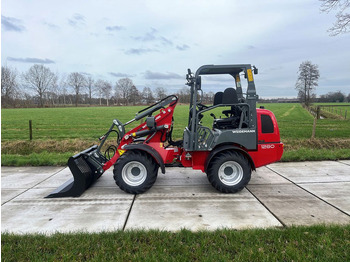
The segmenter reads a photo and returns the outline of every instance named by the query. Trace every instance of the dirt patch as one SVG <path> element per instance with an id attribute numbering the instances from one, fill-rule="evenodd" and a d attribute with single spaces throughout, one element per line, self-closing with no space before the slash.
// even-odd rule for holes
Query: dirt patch
<path id="1" fill-rule="evenodd" d="M 61 153 L 70 152 L 75 152 L 77 153 L 89 147 L 94 144 L 94 141 L 90 141 L 74 139 L 75 140 L 59 140 L 61 141 L 53 140 L 40 140 L 26 141 L 22 140 L 12 141 L 3 141 L 1 145 L 1 149 L 3 154 L 14 154 L 27 155 L 33 153 L 39 153 L 44 151 L 51 152 Z"/>
<path id="2" fill-rule="evenodd" d="M 69 139 L 71 140 L 39 140 L 27 141 L 23 140 L 11 141 L 3 141 L 1 146 L 2 154 L 12 154 L 27 155 L 33 153 L 38 153 L 46 151 L 48 152 L 63 153 L 70 152 L 74 153 L 78 153 L 85 149 L 86 149 L 95 144 L 98 144 L 98 141 L 89 140 L 73 139 L 75 140 Z M 350 139 L 331 138 L 329 139 L 284 139 L 283 141 L 285 150 L 297 150 L 301 148 L 326 149 L 346 149 L 350 148 Z M 113 140 L 107 142 L 103 149 L 104 151 L 108 146 L 108 145 L 113 143 Z"/>
<path id="3" fill-rule="evenodd" d="M 300 140 L 293 139 L 289 139 L 283 140 L 285 150 L 297 150 L 301 148 L 323 149 L 346 149 L 350 148 L 350 138 L 348 139 L 334 138 L 330 138 L 328 139 L 298 139 Z"/>
<path id="4" fill-rule="evenodd" d="M 296 106 L 294 104 L 294 106 L 285 112 L 282 116 L 282 117 L 286 117 L 287 116 L 294 110 Z"/>

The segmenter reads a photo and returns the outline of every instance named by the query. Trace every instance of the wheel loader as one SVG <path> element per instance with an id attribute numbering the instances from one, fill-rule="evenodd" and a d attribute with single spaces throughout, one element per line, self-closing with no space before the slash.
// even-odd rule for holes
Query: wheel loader
<path id="1" fill-rule="evenodd" d="M 91 147 L 69 158 L 68 167 L 74 177 L 47 196 L 47 198 L 66 197 L 78 197 L 87 189 L 107 170 L 113 166 L 113 174 L 116 184 L 124 191 L 131 194 L 140 194 L 146 192 L 156 181 L 159 169 L 164 174 L 168 166 L 190 167 L 205 172 L 211 185 L 222 193 L 235 193 L 241 190 L 249 183 L 252 171 L 257 168 L 280 160 L 283 153 L 283 144 L 280 140 L 279 130 L 275 116 L 272 112 L 263 108 L 256 108 L 257 97 L 253 75 L 258 73 L 258 68 L 249 64 L 239 64 L 235 65 L 203 65 L 193 74 L 189 68 L 186 77 L 191 96 L 188 117 L 188 123 L 183 133 L 183 139 L 178 141 L 172 139 L 173 124 L 176 120 L 173 116 L 178 100 L 177 96 L 171 95 L 150 106 L 136 113 L 136 117 L 125 123 L 114 119 L 110 128 L 100 139 L 100 144 Z M 213 75 L 226 75 L 230 77 L 233 87 L 228 87 L 214 94 L 213 105 L 203 105 L 202 77 L 206 78 Z M 104 153 L 102 148 L 111 134 L 117 137 Z M 128 125 L 136 121 L 142 122 L 136 127 L 126 131 Z M 210 115 L 210 126 L 204 124 L 203 117 Z M 243 92 L 243 82 L 247 89 Z"/>

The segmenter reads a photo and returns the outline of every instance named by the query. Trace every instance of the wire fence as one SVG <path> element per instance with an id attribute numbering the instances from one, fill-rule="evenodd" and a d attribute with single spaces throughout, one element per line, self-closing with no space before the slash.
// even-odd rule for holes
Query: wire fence
<path id="1" fill-rule="evenodd" d="M 349 119 L 348 111 L 350 111 L 350 105 L 316 105 L 318 106 L 313 106 L 309 107 L 309 111 L 314 115 L 316 119 L 332 118 L 335 119 L 345 119 L 343 120 Z"/>

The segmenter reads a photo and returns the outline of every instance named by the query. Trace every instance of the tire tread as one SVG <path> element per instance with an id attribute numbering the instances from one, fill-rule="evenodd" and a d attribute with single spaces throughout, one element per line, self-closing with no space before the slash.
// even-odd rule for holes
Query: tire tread
<path id="1" fill-rule="evenodd" d="M 140 194 L 145 192 L 151 188 L 157 179 L 157 175 L 159 166 L 155 162 L 153 158 L 148 154 L 143 152 L 134 150 L 126 151 L 122 156 L 119 157 L 114 166 L 113 175 L 115 182 L 119 187 L 122 191 L 132 194 Z M 141 159 L 142 161 L 146 160 L 147 177 L 144 183 L 136 187 L 126 184 L 123 180 L 120 172 L 122 168 L 126 163 L 130 161 L 130 159 L 138 161 Z"/>

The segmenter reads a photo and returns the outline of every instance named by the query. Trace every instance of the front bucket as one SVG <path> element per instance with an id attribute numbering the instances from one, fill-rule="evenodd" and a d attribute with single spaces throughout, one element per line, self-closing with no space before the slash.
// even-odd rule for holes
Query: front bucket
<path id="1" fill-rule="evenodd" d="M 99 172 L 96 167 L 90 163 L 89 165 L 89 159 L 92 157 L 96 166 L 96 161 L 100 158 L 93 157 L 91 153 L 92 152 L 96 151 L 97 146 L 94 146 L 74 156 L 69 158 L 68 162 L 68 166 L 73 176 L 73 178 L 69 180 L 52 192 L 44 198 L 50 198 L 73 197 L 78 197 L 98 179 L 101 175 L 102 169 L 98 167 Z M 103 164 L 97 162 L 99 164 Z"/>

